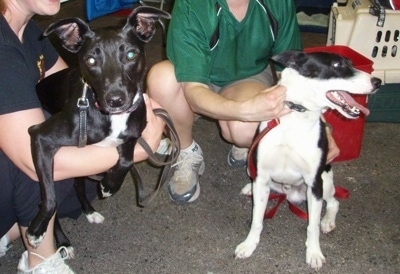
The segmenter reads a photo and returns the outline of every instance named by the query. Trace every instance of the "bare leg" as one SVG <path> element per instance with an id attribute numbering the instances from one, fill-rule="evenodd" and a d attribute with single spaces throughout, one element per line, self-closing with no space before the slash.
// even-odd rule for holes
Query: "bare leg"
<path id="1" fill-rule="evenodd" d="M 181 148 L 184 149 L 190 146 L 193 141 L 192 129 L 194 118 L 194 114 L 191 109 L 186 100 L 180 83 L 178 83 L 175 77 L 173 65 L 168 61 L 163 61 L 153 66 L 150 70 L 147 77 L 148 89 L 147 91 L 150 97 L 152 98 L 168 111 L 173 121 L 181 142 Z"/>
<path id="2" fill-rule="evenodd" d="M 28 259 L 29 267 L 33 267 L 42 262 L 41 258 L 32 254 L 32 252 L 37 254 L 41 256 L 42 257 L 46 258 L 54 254 L 56 251 L 54 243 L 54 233 L 53 229 L 54 221 L 54 216 L 53 216 L 49 223 L 45 236 L 43 240 L 37 248 L 35 249 L 29 244 L 26 237 L 24 236 L 22 237 L 26 250 L 27 248 L 28 254 Z M 21 235 L 25 235 L 26 233 L 27 227 L 20 227 Z"/>
<path id="3" fill-rule="evenodd" d="M 250 147 L 252 141 L 257 128 L 259 123 L 257 122 L 224 121 L 218 121 L 221 128 L 221 134 L 225 140 L 238 146 L 239 147 Z M 237 101 L 244 101 L 252 97 L 268 87 L 257 81 L 244 81 L 230 86 L 224 89 L 221 93 L 221 95 L 229 99 Z"/>

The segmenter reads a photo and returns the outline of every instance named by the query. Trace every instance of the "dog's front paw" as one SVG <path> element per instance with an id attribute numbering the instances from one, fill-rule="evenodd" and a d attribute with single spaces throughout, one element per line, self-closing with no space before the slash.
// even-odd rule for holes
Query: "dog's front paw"
<path id="1" fill-rule="evenodd" d="M 307 249 L 306 261 L 309 266 L 316 270 L 320 270 L 323 264 L 324 262 L 325 264 L 326 260 L 324 256 L 320 250 L 308 248 Z"/>
<path id="2" fill-rule="evenodd" d="M 101 214 L 97 212 L 93 212 L 93 213 L 85 215 L 87 219 L 90 223 L 95 223 L 100 224 L 98 223 L 103 223 L 105 219 Z"/>
<path id="3" fill-rule="evenodd" d="M 253 241 L 245 240 L 245 241 L 238 245 L 235 250 L 235 257 L 240 259 L 244 259 L 250 257 L 256 248 L 258 243 Z"/>
<path id="4" fill-rule="evenodd" d="M 33 234 L 29 233 L 29 230 L 27 230 L 26 235 L 26 237 L 28 241 L 29 245 L 31 245 L 33 248 L 37 248 L 40 244 L 44 238 L 46 233 L 45 233 L 41 235 L 37 236 Z"/>
<path id="5" fill-rule="evenodd" d="M 241 190 L 240 194 L 248 196 L 251 196 L 252 194 L 252 183 L 249 183 L 245 185 Z"/>

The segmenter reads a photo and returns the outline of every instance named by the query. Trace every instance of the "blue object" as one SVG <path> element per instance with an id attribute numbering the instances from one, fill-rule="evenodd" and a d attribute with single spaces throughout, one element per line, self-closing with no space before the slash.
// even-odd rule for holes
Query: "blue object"
<path id="1" fill-rule="evenodd" d="M 118 11 L 124 9 L 131 9 L 133 8 L 133 4 L 139 2 L 139 0 L 86 0 L 86 12 L 87 20 L 90 21 L 99 17 Z"/>

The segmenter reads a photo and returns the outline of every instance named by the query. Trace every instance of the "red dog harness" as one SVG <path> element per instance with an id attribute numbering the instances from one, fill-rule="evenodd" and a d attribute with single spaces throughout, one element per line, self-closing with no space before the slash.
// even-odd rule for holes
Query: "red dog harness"
<path id="1" fill-rule="evenodd" d="M 257 175 L 257 169 L 256 165 L 254 161 L 254 153 L 261 139 L 271 130 L 276 127 L 280 123 L 279 119 L 275 119 L 269 121 L 266 126 L 255 138 L 249 150 L 248 157 L 248 172 L 251 179 L 253 183 Z M 269 210 L 265 210 L 264 219 L 269 219 L 273 218 L 279 206 L 282 202 L 286 200 L 286 195 L 281 193 L 269 193 L 269 200 L 276 200 L 275 206 Z M 298 207 L 289 201 L 287 201 L 290 210 L 297 216 L 303 219 L 308 220 L 308 214 Z M 349 191 L 346 189 L 341 187 L 335 186 L 335 197 L 345 199 L 349 198 Z"/>

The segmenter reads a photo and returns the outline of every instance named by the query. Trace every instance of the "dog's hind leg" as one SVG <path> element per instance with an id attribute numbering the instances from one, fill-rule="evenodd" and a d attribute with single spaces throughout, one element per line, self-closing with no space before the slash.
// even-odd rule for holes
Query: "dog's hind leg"
<path id="1" fill-rule="evenodd" d="M 335 221 L 337 213 L 339 209 L 339 202 L 334 198 L 335 192 L 335 188 L 333 182 L 333 174 L 332 170 L 328 170 L 322 174 L 323 184 L 323 198 L 326 202 L 326 212 L 321 222 L 321 229 L 323 233 L 327 233 L 335 229 Z"/>
<path id="2" fill-rule="evenodd" d="M 306 252 L 306 262 L 313 268 L 317 270 L 321 268 L 323 263 L 325 262 L 325 258 L 321 250 L 320 245 L 319 236 L 320 238 L 320 221 L 323 202 L 322 195 L 314 193 L 314 188 L 308 184 L 307 194 L 307 198 L 309 218 L 308 223 L 307 229 Z M 322 181 L 316 184 L 322 184 Z"/>
<path id="3" fill-rule="evenodd" d="M 77 177 L 79 178 L 75 178 L 74 186 L 83 211 L 87 219 L 90 223 L 103 223 L 105 218 L 93 208 L 91 204 L 87 198 L 86 192 L 85 179 L 84 177 Z"/>
<path id="4" fill-rule="evenodd" d="M 248 196 L 252 196 L 252 183 L 249 183 L 245 185 L 241 190 L 240 194 Z"/>
<path id="5" fill-rule="evenodd" d="M 253 184 L 253 192 L 252 190 L 253 198 L 253 205 L 252 222 L 250 231 L 245 241 L 240 244 L 236 247 L 235 254 L 236 258 L 245 258 L 250 257 L 256 248 L 258 244 L 260 239 L 260 235 L 263 228 L 264 214 L 267 206 L 270 189 L 266 182 L 261 179 L 270 177 L 266 174 L 262 174 L 262 176 L 257 176 L 257 177 Z"/>

